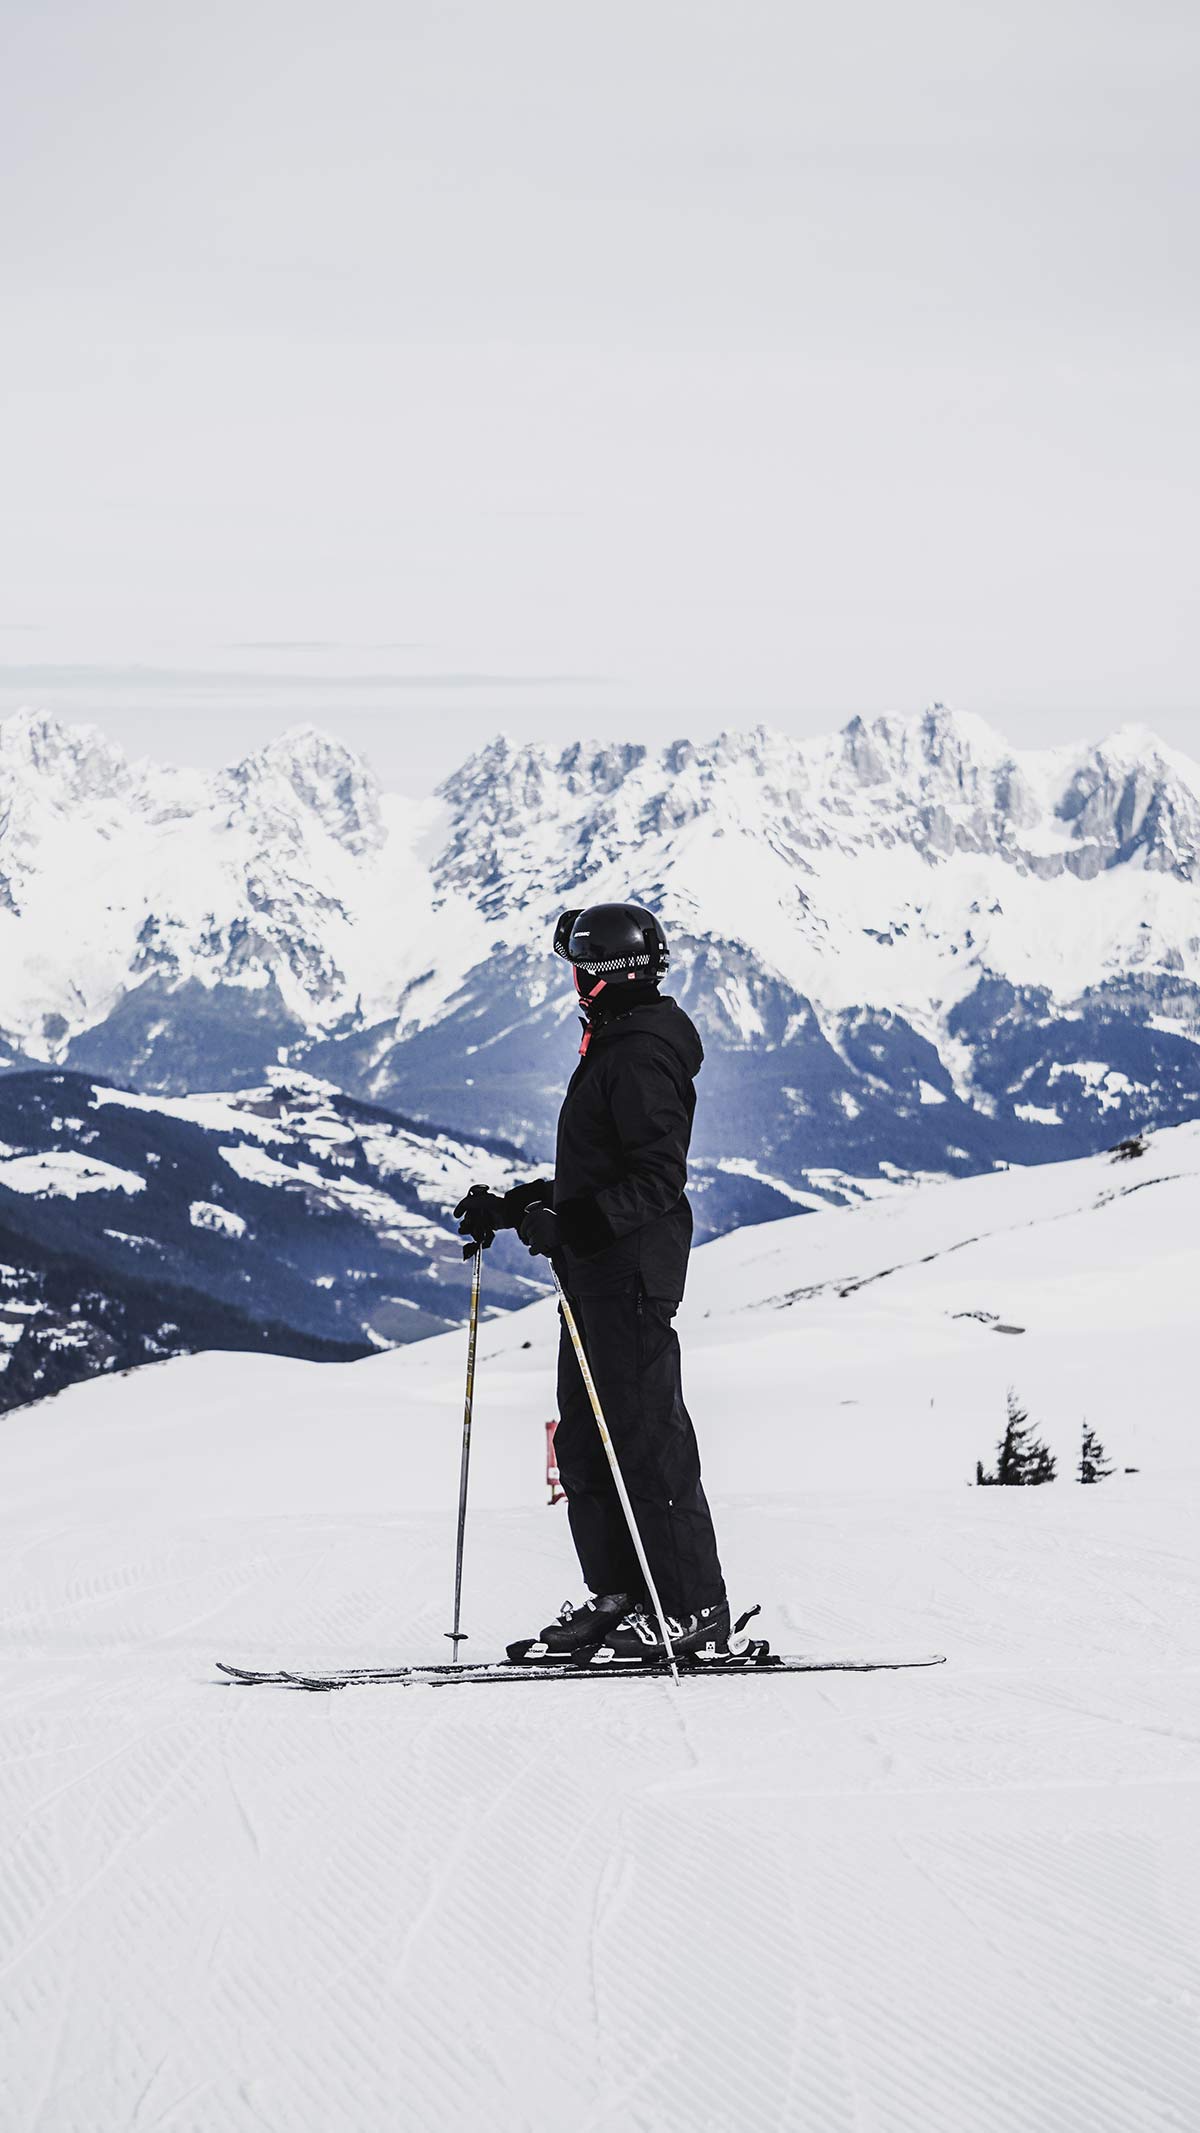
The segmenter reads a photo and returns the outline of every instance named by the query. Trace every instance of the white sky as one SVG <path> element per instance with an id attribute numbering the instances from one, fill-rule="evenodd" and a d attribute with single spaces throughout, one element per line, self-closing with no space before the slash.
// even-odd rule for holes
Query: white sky
<path id="1" fill-rule="evenodd" d="M 942 0 L 202 0 L 0 0 L 4 330 L 0 354 L 0 710 L 26 700 L 99 721 L 129 746 L 210 762 L 310 716 L 367 750 L 389 781 L 422 786 L 492 732 L 698 735 L 763 718 L 797 732 L 941 698 L 981 713 L 1024 744 L 1144 719 L 1193 753 L 1200 747 L 1197 602 L 1200 11 L 1164 0 Z"/>

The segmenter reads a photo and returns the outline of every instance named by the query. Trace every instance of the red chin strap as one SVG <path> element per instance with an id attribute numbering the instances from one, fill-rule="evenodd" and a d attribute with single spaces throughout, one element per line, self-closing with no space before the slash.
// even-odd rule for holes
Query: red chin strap
<path id="1" fill-rule="evenodd" d="M 580 981 L 580 967 L 576 964 L 573 968 L 573 976 L 576 991 L 585 1006 L 585 1011 L 605 988 L 607 981 L 603 979 L 598 980 L 586 993 Z M 578 1054 L 581 1058 L 586 1056 L 592 1033 L 590 1027 L 585 1027 Z"/>

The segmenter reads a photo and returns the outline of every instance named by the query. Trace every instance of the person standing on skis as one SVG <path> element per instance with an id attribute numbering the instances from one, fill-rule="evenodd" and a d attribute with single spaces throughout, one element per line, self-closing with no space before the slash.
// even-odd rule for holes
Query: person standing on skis
<path id="1" fill-rule="evenodd" d="M 672 1321 L 683 1297 L 692 1230 L 685 1171 L 703 1046 L 689 1017 L 658 989 L 670 957 L 660 921 L 642 906 L 622 902 L 566 911 L 555 928 L 554 951 L 572 966 L 584 1036 L 559 1117 L 554 1178 L 520 1185 L 501 1196 L 475 1185 L 456 1209 L 462 1235 L 486 1247 L 500 1228 L 515 1228 L 533 1255 L 549 1256 L 572 1305 L 676 1653 L 727 1644 L 729 1609 L 693 1426 L 683 1399 L 679 1345 Z M 569 1653 L 607 1644 L 619 1658 L 663 1659 L 665 1650 L 565 1323 L 560 1332 L 556 1452 L 572 1536 L 590 1598 L 580 1606 L 567 1605 L 539 1639 L 551 1653 Z"/>

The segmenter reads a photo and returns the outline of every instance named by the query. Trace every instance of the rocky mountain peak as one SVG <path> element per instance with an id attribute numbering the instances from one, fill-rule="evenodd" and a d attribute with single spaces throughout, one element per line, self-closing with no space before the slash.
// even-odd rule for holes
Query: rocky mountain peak
<path id="1" fill-rule="evenodd" d="M 915 795 L 938 787 L 942 792 L 974 795 L 987 788 L 998 769 L 1011 761 L 1011 752 L 1001 737 L 980 718 L 952 710 L 939 701 L 912 718 L 883 714 L 868 722 L 859 715 L 851 719 L 837 737 L 842 762 L 863 786 L 887 786 Z"/>
<path id="2" fill-rule="evenodd" d="M 351 854 L 358 857 L 381 848 L 385 837 L 378 784 L 371 769 L 352 750 L 309 724 L 290 729 L 219 775 L 218 788 L 244 810 L 293 813 L 297 804 Z"/>
<path id="3" fill-rule="evenodd" d="M 1173 873 L 1190 882 L 1200 867 L 1200 789 L 1193 765 L 1169 751 L 1145 728 L 1126 726 L 1092 749 L 1074 770 L 1058 802 L 1057 813 L 1089 855 L 1091 873 L 1138 858 L 1147 871 Z"/>
<path id="4" fill-rule="evenodd" d="M 126 756 L 95 726 L 88 724 L 66 725 L 46 713 L 25 707 L 0 722 L 0 786 L 7 786 L 10 795 L 20 787 L 35 797 L 40 806 L 64 806 L 128 791 L 132 779 Z"/>
<path id="5" fill-rule="evenodd" d="M 527 805 L 543 791 L 548 765 L 546 751 L 530 744 L 519 744 L 509 735 L 502 731 L 481 749 L 469 756 L 437 789 L 456 819 L 471 813 L 483 819 L 494 819 L 518 805 Z"/>

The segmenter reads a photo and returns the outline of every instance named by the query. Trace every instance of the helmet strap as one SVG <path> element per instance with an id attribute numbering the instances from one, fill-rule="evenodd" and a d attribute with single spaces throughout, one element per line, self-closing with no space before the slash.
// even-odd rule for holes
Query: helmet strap
<path id="1" fill-rule="evenodd" d="M 574 965 L 573 972 L 575 987 L 580 999 L 582 1012 L 584 1019 L 584 1033 L 579 1049 L 579 1056 L 585 1058 L 592 1033 L 589 1022 L 591 1008 L 601 992 L 605 990 L 607 981 L 601 978 L 585 992 L 581 980 L 580 966 Z"/>

